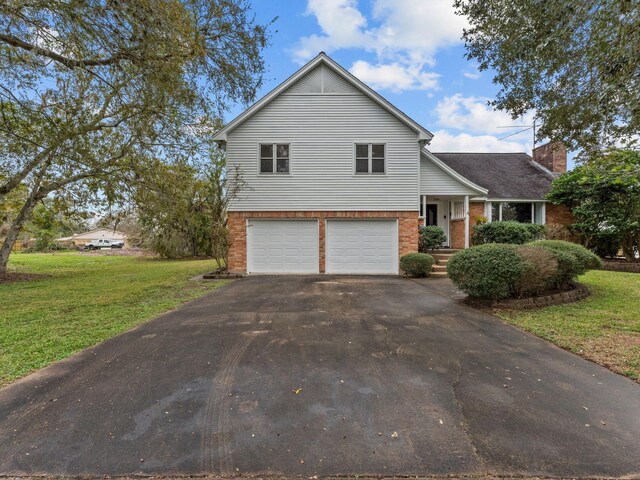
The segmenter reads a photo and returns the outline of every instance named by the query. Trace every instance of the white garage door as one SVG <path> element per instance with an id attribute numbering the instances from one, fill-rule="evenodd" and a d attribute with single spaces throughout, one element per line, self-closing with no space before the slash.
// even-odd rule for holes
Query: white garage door
<path id="1" fill-rule="evenodd" d="M 247 273 L 319 273 L 318 220 L 249 220 L 247 227 Z"/>
<path id="2" fill-rule="evenodd" d="M 326 267 L 326 273 L 394 274 L 398 274 L 398 243 L 397 220 L 327 220 Z"/>

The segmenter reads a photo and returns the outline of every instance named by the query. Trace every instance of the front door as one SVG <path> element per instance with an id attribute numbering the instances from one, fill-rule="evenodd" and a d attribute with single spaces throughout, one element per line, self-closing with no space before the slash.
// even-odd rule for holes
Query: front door
<path id="1" fill-rule="evenodd" d="M 426 226 L 438 226 L 438 204 L 434 203 L 428 203 L 426 206 L 426 216 L 425 218 L 426 222 Z"/>
<path id="2" fill-rule="evenodd" d="M 447 239 L 443 246 L 447 246 L 449 243 L 449 220 L 448 218 L 449 214 L 448 210 L 449 202 L 443 201 L 436 203 L 427 203 L 426 205 L 425 226 L 438 226 L 443 229 Z"/>

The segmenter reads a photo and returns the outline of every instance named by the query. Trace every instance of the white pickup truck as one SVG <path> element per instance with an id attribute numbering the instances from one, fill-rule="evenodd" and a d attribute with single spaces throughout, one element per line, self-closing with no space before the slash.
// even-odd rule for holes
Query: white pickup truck
<path id="1" fill-rule="evenodd" d="M 102 239 L 94 240 L 84 245 L 85 249 L 92 250 L 107 248 L 123 248 L 124 242 L 120 240 Z"/>

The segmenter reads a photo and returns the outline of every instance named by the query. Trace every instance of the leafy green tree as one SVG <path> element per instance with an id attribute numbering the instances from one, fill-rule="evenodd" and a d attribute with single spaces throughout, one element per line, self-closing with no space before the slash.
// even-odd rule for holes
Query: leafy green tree
<path id="1" fill-rule="evenodd" d="M 214 149 L 211 161 L 192 164 L 184 163 L 169 165 L 158 162 L 153 175 L 148 178 L 144 185 L 140 185 L 133 196 L 135 215 L 140 226 L 142 242 L 161 255 L 172 258 L 192 256 L 211 256 L 218 260 L 218 267 L 226 267 L 229 247 L 229 237 L 227 227 L 227 208 L 229 200 L 236 196 L 245 184 L 238 172 L 231 172 L 230 176 L 225 169 L 225 158 L 218 149 Z"/>
<path id="2" fill-rule="evenodd" d="M 494 82 L 502 87 L 492 105 L 517 117 L 532 109 L 541 125 L 537 137 L 563 141 L 570 150 L 580 150 L 592 155 L 603 147 L 632 146 L 640 129 L 640 6 L 637 1 L 621 0 L 455 0 L 454 4 L 458 13 L 467 17 L 470 25 L 464 32 L 468 58 L 478 62 L 480 70 L 495 70 Z"/>
<path id="3" fill-rule="evenodd" d="M 159 162 L 154 173 L 134 195 L 133 200 L 136 206 L 136 213 L 141 226 L 145 243 L 160 255 L 171 258 L 177 258 L 189 256 L 207 256 L 211 254 L 211 246 L 209 237 L 210 221 L 207 214 L 207 190 L 206 179 L 198 174 L 198 169 L 184 163 L 166 165 Z"/>
<path id="4" fill-rule="evenodd" d="M 62 236 L 69 236 L 86 228 L 85 212 L 72 212 L 67 209 L 65 205 L 62 205 L 50 198 L 46 198 L 37 204 L 34 208 L 31 216 L 24 229 L 30 239 L 33 238 L 36 242 L 30 247 L 36 251 L 47 251 L 53 248 L 57 248 L 56 239 Z"/>
<path id="5" fill-rule="evenodd" d="M 640 152 L 628 150 L 616 150 L 588 161 L 554 180 L 551 191 L 546 197 L 553 202 L 568 205 L 572 209 L 576 222 L 572 227 L 584 237 L 585 245 L 603 255 L 614 255 L 621 247 L 625 256 L 629 261 L 640 261 L 636 255 L 640 244 Z"/>
<path id="6" fill-rule="evenodd" d="M 181 163 L 208 150 L 212 132 L 219 126 L 222 113 L 230 102 L 250 102 L 262 82 L 263 62 L 261 51 L 268 40 L 267 26 L 258 25 L 251 14 L 247 0 L 137 0 L 129 2 L 94 0 L 64 2 L 47 0 L 11 0 L 0 3 L 0 201 L 17 188 L 27 188 L 25 199 L 7 231 L 0 252 L 0 275 L 5 271 L 12 245 L 38 202 L 48 197 L 78 204 L 97 202 L 115 203 L 127 195 L 137 181 L 144 178 L 156 161 Z"/>

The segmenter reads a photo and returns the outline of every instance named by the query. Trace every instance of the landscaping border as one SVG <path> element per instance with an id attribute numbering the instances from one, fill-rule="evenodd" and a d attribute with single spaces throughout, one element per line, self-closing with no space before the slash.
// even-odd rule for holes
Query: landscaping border
<path id="1" fill-rule="evenodd" d="M 603 260 L 603 270 L 631 273 L 640 273 L 640 263 L 630 262 Z"/>
<path id="2" fill-rule="evenodd" d="M 212 272 L 206 273 L 202 275 L 202 278 L 207 280 L 214 279 L 236 279 L 241 278 L 244 276 L 242 274 L 238 273 L 222 273 L 214 271 L 215 272 Z"/>
<path id="3" fill-rule="evenodd" d="M 591 293 L 587 287 L 581 284 L 575 283 L 573 289 L 548 295 L 534 297 L 515 299 L 493 300 L 484 300 L 467 297 L 464 301 L 472 306 L 496 308 L 501 309 L 515 309 L 517 310 L 538 308 L 576 302 L 587 298 Z"/>

